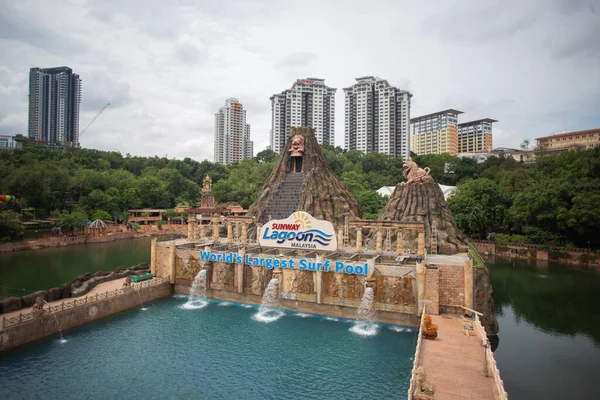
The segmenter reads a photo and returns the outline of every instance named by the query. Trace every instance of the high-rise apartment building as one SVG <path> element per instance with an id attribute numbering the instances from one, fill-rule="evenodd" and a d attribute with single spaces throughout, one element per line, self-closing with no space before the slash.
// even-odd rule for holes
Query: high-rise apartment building
<path id="1" fill-rule="evenodd" d="M 371 76 L 357 78 L 353 86 L 344 89 L 345 95 L 345 149 L 350 150 L 359 150 L 365 153 L 377 152 L 404 159 L 408 158 L 410 154 L 410 143 L 409 130 L 411 93 L 389 85 L 387 81 L 382 78 Z"/>
<path id="2" fill-rule="evenodd" d="M 458 153 L 466 153 L 489 152 L 492 150 L 492 123 L 499 121 L 488 118 L 458 124 Z"/>
<path id="3" fill-rule="evenodd" d="M 29 117 L 28 136 L 33 139 L 51 144 L 69 144 L 75 146 L 79 145 L 79 119 L 81 96 L 81 81 L 79 75 L 73 73 L 72 69 L 67 67 L 56 67 L 54 68 L 31 68 L 29 79 Z"/>
<path id="4" fill-rule="evenodd" d="M 216 163 L 228 164 L 236 162 L 241 162 L 244 158 L 253 158 L 253 143 L 250 139 L 250 125 L 246 123 L 246 111 L 237 98 L 230 98 L 225 100 L 225 105 L 219 109 L 215 116 L 214 159 Z"/>
<path id="5" fill-rule="evenodd" d="M 299 79 L 293 84 L 292 88 L 271 96 L 272 116 L 272 126 L 270 138 L 270 145 L 273 152 L 281 153 L 289 136 L 291 127 L 307 126 L 315 129 L 315 135 L 319 144 L 326 143 L 334 146 L 335 120 L 335 93 L 337 89 L 326 86 L 323 78 L 307 78 Z"/>
<path id="6" fill-rule="evenodd" d="M 441 111 L 417 117 L 410 120 L 411 126 L 411 151 L 418 155 L 450 153 L 449 154 L 455 156 L 458 151 L 458 115 L 464 112 L 453 109 L 448 109 Z"/>

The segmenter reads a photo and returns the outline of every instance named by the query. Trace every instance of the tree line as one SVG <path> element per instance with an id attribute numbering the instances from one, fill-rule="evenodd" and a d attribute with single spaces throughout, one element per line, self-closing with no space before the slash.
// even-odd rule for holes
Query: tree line
<path id="1" fill-rule="evenodd" d="M 94 217 L 126 220 L 128 209 L 149 208 L 169 209 L 179 205 L 194 206 L 200 197 L 203 178 L 208 175 L 213 179 L 213 193 L 217 202 L 231 202 L 247 208 L 255 199 L 278 159 L 278 154 L 268 150 L 260 151 L 255 158 L 225 166 L 207 161 L 198 162 L 189 158 L 179 160 L 156 157 L 140 157 L 96 150 L 75 148 L 58 151 L 32 147 L 0 152 L 0 193 L 14 195 L 20 199 L 19 204 L 0 212 L 0 230 L 14 231 L 16 214 L 27 217 L 34 210 L 37 218 L 55 217 L 78 222 Z M 446 185 L 458 185 L 457 193 L 447 201 L 459 227 L 472 237 L 483 238 L 494 232 L 499 239 L 550 244 L 586 246 L 588 240 L 597 245 L 599 236 L 593 231 L 600 221 L 597 204 L 600 199 L 600 149 L 567 152 L 557 156 L 539 157 L 535 163 L 523 164 L 511 158 L 490 158 L 479 165 L 474 159 L 453 157 L 447 154 L 412 157 L 421 167 L 429 167 L 436 182 Z M 358 202 L 364 218 L 376 218 L 388 200 L 377 193 L 377 189 L 386 186 L 395 186 L 403 180 L 403 161 L 377 153 L 364 154 L 355 150 L 348 151 L 325 144 L 322 149 L 329 165 Z"/>

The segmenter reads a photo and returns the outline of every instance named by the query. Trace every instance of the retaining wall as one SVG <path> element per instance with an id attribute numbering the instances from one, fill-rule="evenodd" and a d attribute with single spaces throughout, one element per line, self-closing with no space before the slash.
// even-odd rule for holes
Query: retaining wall
<path id="1" fill-rule="evenodd" d="M 97 320 L 140 305 L 140 296 L 144 303 L 172 294 L 172 286 L 167 281 L 135 290 L 130 290 L 106 299 L 93 301 L 54 313 L 63 331 L 85 323 Z M 0 331 L 0 350 L 6 350 L 52 335 L 58 335 L 58 327 L 53 314 L 47 313 L 43 316 L 10 326 Z"/>

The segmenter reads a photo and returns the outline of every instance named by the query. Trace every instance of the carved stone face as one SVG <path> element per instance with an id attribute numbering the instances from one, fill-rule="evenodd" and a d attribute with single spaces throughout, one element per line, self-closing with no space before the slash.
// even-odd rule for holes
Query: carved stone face
<path id="1" fill-rule="evenodd" d="M 299 157 L 303 156 L 304 150 L 304 137 L 301 135 L 296 134 L 292 139 L 289 151 L 290 152 L 290 156 L 295 157 Z"/>

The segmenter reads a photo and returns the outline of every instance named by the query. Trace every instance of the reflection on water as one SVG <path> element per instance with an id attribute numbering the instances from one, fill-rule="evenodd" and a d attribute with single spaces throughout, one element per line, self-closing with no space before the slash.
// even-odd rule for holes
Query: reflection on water
<path id="1" fill-rule="evenodd" d="M 151 238 L 120 240 L 106 243 L 84 244 L 62 247 L 4 253 L 0 253 L 0 298 L 12 296 L 21 296 L 37 290 L 45 290 L 59 286 L 64 282 L 71 281 L 76 277 L 87 272 L 94 273 L 98 271 L 110 271 L 119 266 L 129 267 L 144 262 L 150 262 L 150 248 Z"/>
<path id="2" fill-rule="evenodd" d="M 596 299 L 600 282 L 600 274 L 593 271 L 577 269 L 569 266 L 545 262 L 532 262 L 497 258 L 488 260 L 496 305 L 495 311 L 500 327 L 498 338 L 499 342 L 491 346 L 496 347 L 495 356 L 510 399 L 587 399 L 596 397 L 595 376 L 600 366 L 600 315 Z"/>

